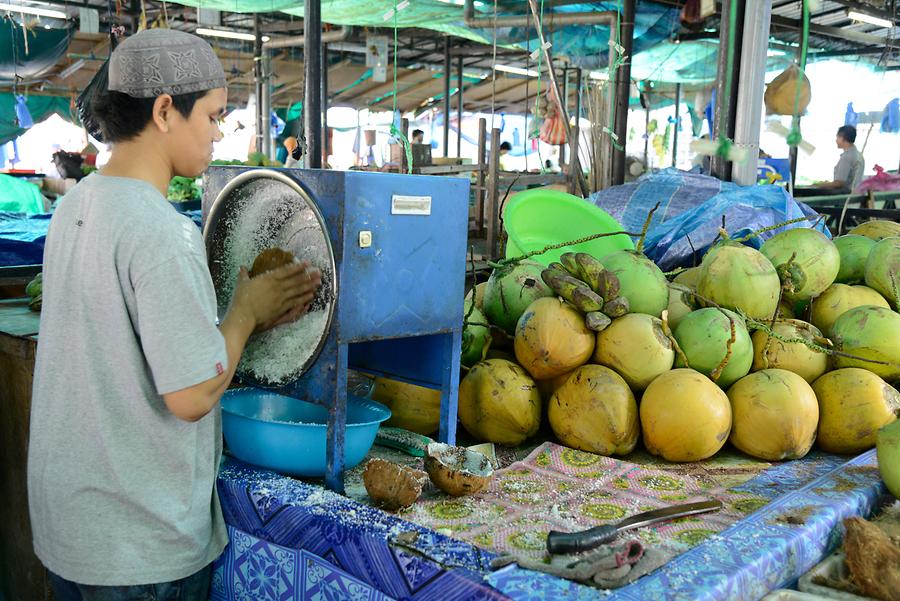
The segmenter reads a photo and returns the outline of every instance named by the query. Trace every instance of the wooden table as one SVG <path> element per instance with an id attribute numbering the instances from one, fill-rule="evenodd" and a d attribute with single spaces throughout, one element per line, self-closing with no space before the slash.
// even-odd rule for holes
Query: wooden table
<path id="1" fill-rule="evenodd" d="M 6 601 L 31 601 L 51 598 L 50 588 L 45 569 L 34 554 L 27 498 L 26 471 L 32 385 L 40 314 L 28 310 L 28 299 L 0 300 L 0 515 L 4 516 L 0 531 L 0 592 Z"/>

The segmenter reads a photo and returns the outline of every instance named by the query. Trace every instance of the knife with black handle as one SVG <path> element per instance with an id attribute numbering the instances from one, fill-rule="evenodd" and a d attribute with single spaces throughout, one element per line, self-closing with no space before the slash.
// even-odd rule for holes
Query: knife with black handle
<path id="1" fill-rule="evenodd" d="M 547 549 L 550 554 L 562 554 L 583 552 L 611 542 L 623 531 L 634 529 L 673 519 L 714 511 L 723 508 L 720 500 L 711 500 L 666 507 L 634 515 L 614 525 L 604 525 L 577 532 L 569 533 L 554 531 L 549 532 L 547 539 Z"/>

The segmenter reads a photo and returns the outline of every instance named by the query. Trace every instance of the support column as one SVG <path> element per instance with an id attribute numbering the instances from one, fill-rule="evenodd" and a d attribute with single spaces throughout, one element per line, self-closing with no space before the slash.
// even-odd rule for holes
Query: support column
<path id="1" fill-rule="evenodd" d="M 457 111 L 458 125 L 457 148 L 456 158 L 461 158 L 462 132 L 462 125 L 464 109 L 464 98 L 463 94 L 464 78 L 463 72 L 464 64 L 464 57 L 459 55 L 458 60 L 457 87 Z"/>
<path id="2" fill-rule="evenodd" d="M 622 4 L 623 8 L 620 25 L 620 44 L 624 49 L 625 62 L 616 70 L 616 92 L 614 130 L 621 148 L 614 148 L 612 156 L 612 185 L 620 185 L 624 183 L 625 173 L 625 153 L 624 148 L 627 137 L 627 123 L 631 84 L 630 74 L 633 49 L 633 41 L 636 0 L 624 0 Z"/>
<path id="3" fill-rule="evenodd" d="M 255 103 L 255 147 L 257 152 L 263 152 L 263 142 L 264 138 L 262 112 L 263 108 L 263 81 L 262 42 L 260 28 L 260 18 L 258 14 L 254 14 L 254 45 L 253 68 Z"/>
<path id="4" fill-rule="evenodd" d="M 304 5 L 304 26 L 303 30 L 304 42 L 304 119 L 306 143 L 305 167 L 310 168 L 322 168 L 322 157 L 321 70 L 322 61 L 321 56 L 321 0 L 305 0 Z"/>
<path id="5" fill-rule="evenodd" d="M 568 74 L 569 70 L 568 66 L 564 66 L 562 72 L 562 101 L 565 106 L 565 113 L 568 114 L 569 82 L 569 78 Z M 562 169 L 565 164 L 566 147 L 566 143 L 559 144 L 559 167 Z"/>
<path id="6" fill-rule="evenodd" d="M 451 74 L 450 37 L 446 36 L 444 39 L 444 68 L 443 72 L 444 86 L 443 111 L 444 122 L 443 133 L 443 157 L 450 157 L 449 146 L 449 133 L 450 123 L 451 101 L 450 96 Z"/>
<path id="7" fill-rule="evenodd" d="M 672 159 L 672 166 L 677 168 L 678 133 L 680 121 L 681 84 L 682 83 L 676 83 L 675 100 L 675 122 L 673 130 Z"/>
<path id="8" fill-rule="evenodd" d="M 713 135 L 712 140 L 724 137 L 734 140 L 737 93 L 739 88 L 741 55 L 743 32 L 742 19 L 737 19 L 735 35 L 733 68 L 730 89 L 726 89 L 728 70 L 727 51 L 731 34 L 730 17 L 731 5 L 737 3 L 738 16 L 744 14 L 746 0 L 723 0 L 721 5 L 720 32 L 720 48 L 718 63 Z M 730 181 L 732 177 L 732 165 L 721 157 L 713 156 L 710 161 L 713 175 L 724 181 Z"/>
<path id="9" fill-rule="evenodd" d="M 579 172 L 582 168 L 579 153 L 580 131 L 581 98 L 582 76 L 582 70 L 580 67 L 575 69 L 575 92 L 576 96 L 574 117 L 575 115 L 575 123 L 574 127 L 570 129 L 571 134 L 569 158 L 568 164 L 570 172 L 569 185 L 569 192 L 576 195 L 579 194 Z"/>
<path id="10" fill-rule="evenodd" d="M 738 147 L 746 149 L 749 155 L 746 161 L 734 164 L 732 170 L 732 180 L 740 185 L 752 185 L 756 183 L 759 151 L 759 140 L 765 82 L 765 74 L 771 13 L 772 0 L 755 0 L 746 4 L 744 14 L 740 74 L 740 85 L 738 89 L 735 123 L 735 143 Z"/>
<path id="11" fill-rule="evenodd" d="M 321 103 L 322 125 L 322 165 L 327 165 L 327 158 L 330 150 L 329 145 L 328 117 L 327 115 L 329 103 L 328 94 L 328 69 L 329 65 L 328 56 L 328 45 L 323 43 L 321 57 Z"/>

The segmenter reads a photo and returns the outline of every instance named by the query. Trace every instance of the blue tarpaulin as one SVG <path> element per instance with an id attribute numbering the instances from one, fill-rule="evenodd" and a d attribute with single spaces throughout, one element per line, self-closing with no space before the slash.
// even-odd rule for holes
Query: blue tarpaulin
<path id="1" fill-rule="evenodd" d="M 768 232 L 747 242 L 758 248 L 764 240 L 785 229 L 796 227 L 812 227 L 818 213 L 796 201 L 782 188 L 772 185 L 750 186 L 744 187 L 703 175 L 670 168 L 646 176 L 633 183 L 612 187 L 593 194 L 588 200 L 608 212 L 620 222 L 626 231 L 640 231 L 651 209 L 659 202 L 660 206 L 654 214 L 645 242 L 644 253 L 665 270 L 696 265 L 718 236 L 723 220 L 730 237 L 737 238 L 758 230 L 797 218 L 806 217 L 805 221 Z M 820 223 L 819 228 L 828 235 L 827 229 Z"/>

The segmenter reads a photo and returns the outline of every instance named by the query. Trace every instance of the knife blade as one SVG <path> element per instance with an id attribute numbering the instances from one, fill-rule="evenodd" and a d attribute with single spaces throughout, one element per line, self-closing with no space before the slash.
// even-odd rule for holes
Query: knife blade
<path id="1" fill-rule="evenodd" d="M 723 507 L 721 501 L 713 499 L 706 501 L 670 506 L 637 514 L 625 519 L 614 525 L 604 525 L 573 533 L 567 533 L 556 531 L 550 531 L 547 538 L 547 549 L 549 553 L 554 554 L 575 553 L 589 550 L 612 541 L 623 531 L 634 529 L 673 519 L 719 510 Z"/>

